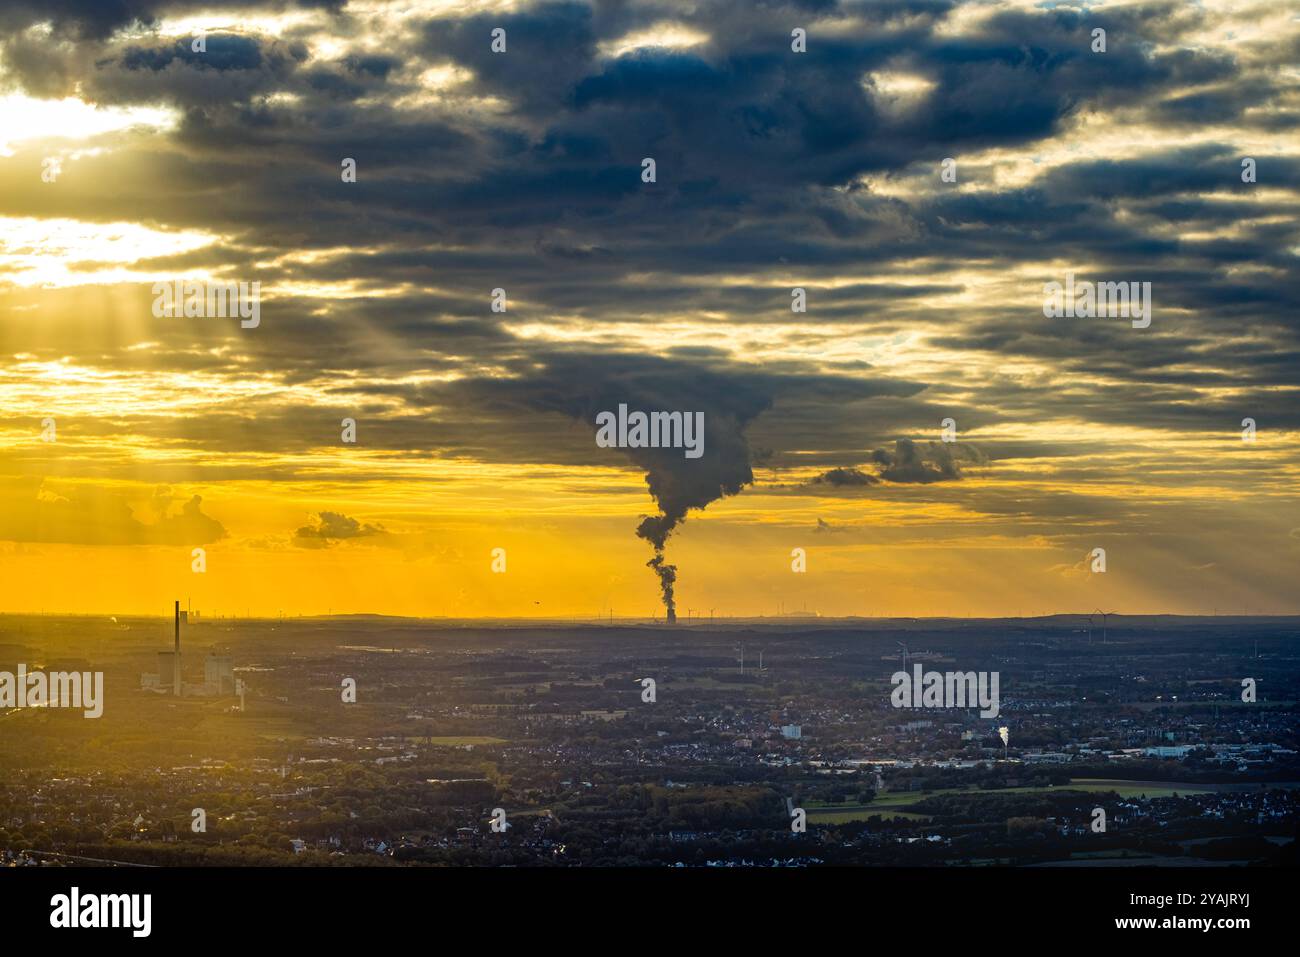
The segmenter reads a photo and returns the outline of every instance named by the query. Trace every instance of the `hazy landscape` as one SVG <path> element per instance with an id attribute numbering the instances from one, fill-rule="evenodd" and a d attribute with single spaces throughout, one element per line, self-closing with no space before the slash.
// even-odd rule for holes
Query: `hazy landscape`
<path id="1" fill-rule="evenodd" d="M 183 696 L 140 685 L 174 638 L 171 619 L 0 615 L 0 668 L 104 671 L 103 715 L 94 721 L 66 708 L 12 708 L 0 714 L 0 852 L 8 863 L 467 865 L 1057 865 L 1293 863 L 1300 798 L 1296 714 L 1300 675 L 1295 618 L 1111 618 L 1105 630 L 1086 616 L 972 621 L 900 619 L 746 619 L 666 626 L 648 622 L 476 622 L 368 617 L 192 621 L 182 626 Z M 984 719 L 977 708 L 895 708 L 889 682 L 907 653 L 909 668 L 1000 673 L 1000 714 Z M 204 661 L 228 655 L 245 694 L 203 688 Z M 1257 682 L 1257 701 L 1241 700 L 1246 677 Z M 795 808 L 806 815 L 805 830 L 791 827 Z M 346 678 L 355 681 L 355 702 L 344 701 Z M 205 830 L 194 830 L 195 809 L 203 809 Z"/>

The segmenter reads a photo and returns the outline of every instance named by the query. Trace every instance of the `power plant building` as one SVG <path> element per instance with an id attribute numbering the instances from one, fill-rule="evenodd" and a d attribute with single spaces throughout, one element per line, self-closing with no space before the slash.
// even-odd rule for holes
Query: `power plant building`
<path id="1" fill-rule="evenodd" d="M 158 667 L 157 686 L 164 689 L 170 688 L 174 690 L 176 684 L 179 680 L 180 658 L 178 653 L 171 651 L 157 653 Z"/>
<path id="2" fill-rule="evenodd" d="M 204 682 L 198 685 L 182 683 L 182 657 L 180 643 L 181 625 L 189 619 L 187 613 L 181 610 L 177 600 L 174 604 L 174 650 L 157 653 L 158 669 L 156 674 L 141 674 L 141 688 L 159 693 L 170 693 L 176 696 L 218 696 L 238 694 L 234 673 L 233 657 L 209 653 L 204 662 Z"/>
<path id="3" fill-rule="evenodd" d="M 204 683 L 209 694 L 222 695 L 233 695 L 235 691 L 235 682 L 233 672 L 233 657 L 209 654 L 205 660 L 204 669 Z"/>

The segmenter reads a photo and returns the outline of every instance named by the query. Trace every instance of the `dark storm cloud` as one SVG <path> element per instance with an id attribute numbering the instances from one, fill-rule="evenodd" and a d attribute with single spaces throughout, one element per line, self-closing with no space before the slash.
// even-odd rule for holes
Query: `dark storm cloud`
<path id="1" fill-rule="evenodd" d="M 874 485 L 879 483 L 880 479 L 873 475 L 852 467 L 840 467 L 823 472 L 813 480 L 815 484 L 824 484 L 836 487 L 858 487 Z"/>
<path id="2" fill-rule="evenodd" d="M 1131 159 L 1079 162 L 1063 167 L 1044 178 L 1041 191 L 1057 201 L 1070 197 L 1091 204 L 1120 199 L 1147 200 L 1165 195 L 1192 194 L 1219 190 L 1240 192 L 1245 199 L 1249 187 L 1240 180 L 1241 153 L 1228 144 L 1213 143 L 1154 153 Z M 1293 156 L 1269 158 L 1265 155 L 1254 157 L 1268 168 L 1267 182 L 1293 188 L 1300 187 L 1300 160 Z M 1215 200 L 1197 198 L 1207 210 Z"/>
<path id="3" fill-rule="evenodd" d="M 544 116 L 560 109 L 576 85 L 581 83 L 596 54 L 596 36 L 593 29 L 591 9 L 585 4 L 563 2 L 540 4 L 509 13 L 494 12 L 430 19 L 419 42 L 432 61 L 444 56 L 474 70 L 480 91 L 501 94 Z M 498 27 L 507 31 L 508 54 L 493 53 L 489 43 L 491 32 Z"/>
<path id="4" fill-rule="evenodd" d="M 414 390 L 412 400 L 475 410 L 477 415 L 526 422 L 539 413 L 551 413 L 586 424 L 591 429 L 573 449 L 588 462 L 626 455 L 648 472 L 648 481 L 662 492 L 667 514 L 680 516 L 749 481 L 752 456 L 743 431 L 756 417 L 776 407 L 791 412 L 824 410 L 829 402 L 852 408 L 890 397 L 913 395 L 921 386 L 881 376 L 865 377 L 829 376 L 812 372 L 782 374 L 741 366 L 728 361 L 676 360 L 612 352 L 593 353 L 537 350 L 515 363 L 510 377 L 467 378 L 440 386 Z M 630 449 L 625 451 L 597 450 L 594 445 L 595 416 L 602 411 L 616 410 L 621 402 L 631 409 L 704 411 L 706 426 L 704 453 L 700 460 L 685 460 L 680 450 Z M 541 433 L 530 451 L 541 461 L 553 460 L 547 450 L 554 442 L 554 430 Z"/>
<path id="5" fill-rule="evenodd" d="M 707 5 L 694 19 L 713 36 L 700 54 L 635 53 L 612 60 L 595 57 L 595 43 L 659 14 L 600 10 L 596 17 L 582 4 L 539 5 L 515 16 L 432 20 L 424 33 L 429 46 L 387 54 L 382 70 L 361 69 L 356 57 L 279 77 L 286 91 L 307 96 L 300 108 L 265 108 L 241 104 L 262 85 L 230 78 L 229 103 L 186 115 L 180 141 L 228 162 L 203 171 L 204 182 L 237 184 L 245 201 L 208 210 L 273 242 L 332 243 L 420 233 L 433 227 L 481 249 L 488 235 L 522 251 L 606 264 L 610 280 L 651 260 L 666 271 L 713 270 L 786 260 L 821 269 L 886 257 L 912 250 L 946 240 L 957 254 L 981 239 L 936 236 L 903 214 L 898 227 L 879 237 L 894 246 L 888 253 L 872 242 L 842 251 L 835 242 L 880 234 L 881 213 L 798 189 L 843 183 L 858 171 L 902 168 L 934 144 L 953 151 L 967 125 L 989 143 L 1015 144 L 1022 136 L 1038 136 L 1089 98 L 1184 82 L 1183 74 L 1230 70 L 1215 57 L 1144 60 L 1135 44 L 1102 58 L 1086 54 L 1086 31 L 1077 15 L 1001 14 L 972 36 L 943 40 L 928 33 L 945 4 L 852 9 L 889 26 L 900 14 L 926 14 L 872 37 L 820 37 L 817 56 L 791 57 L 782 7 L 769 7 L 771 19 L 742 29 L 726 5 Z M 360 78 L 385 79 L 402 56 L 410 66 L 442 56 L 475 68 L 472 90 L 499 94 L 513 104 L 501 128 L 472 127 L 459 117 L 440 114 L 416 125 L 378 105 L 350 111 L 336 100 L 360 93 Z M 860 78 L 901 51 L 940 85 L 900 126 L 879 114 Z M 286 235 L 283 224 L 296 220 L 289 198 L 302 194 L 302 162 L 331 174 L 320 152 L 359 154 L 363 180 L 351 191 L 316 189 L 318 228 L 299 238 Z M 956 208 L 935 209 L 935 215 L 993 228 L 1007 215 L 1004 195 L 964 214 Z M 450 161 L 480 172 L 439 181 L 435 172 L 391 176 L 392 164 L 421 160 L 430 172 Z M 659 154 L 663 174 L 651 201 L 634 174 L 643 151 Z M 666 246 L 659 239 L 670 221 L 693 220 L 706 242 Z M 490 23 L 506 24 L 519 55 L 493 56 L 483 38 Z M 851 318 L 856 304 L 827 304 L 826 318 Z M 1124 29 L 1154 30 L 1163 25 L 1150 13 Z M 555 235 L 560 204 L 572 225 L 568 239 Z M 444 254 L 428 264 L 446 273 L 463 264 Z M 776 215 L 779 228 L 756 231 L 751 222 Z M 720 230 L 709 219 L 725 209 L 730 223 Z M 159 96 L 173 96 L 177 83 L 158 82 Z M 180 179 L 201 175 L 192 165 L 175 171 Z M 1015 236 L 1000 238 L 1000 248 L 1015 252 Z M 1016 107 L 1026 97 L 1042 98 L 1043 106 Z M 1041 212 L 1026 195 L 1025 219 Z M 1066 207 L 1064 224 L 1084 212 Z M 1033 116 L 1019 129 L 1016 110 Z"/>
<path id="6" fill-rule="evenodd" d="M 909 439 L 898 439 L 893 450 L 877 449 L 872 454 L 872 460 L 881 466 L 880 476 L 885 480 L 898 483 L 928 483 L 960 479 L 960 472 L 956 459 L 948 446 L 940 443 L 918 444 Z"/>
<path id="7" fill-rule="evenodd" d="M 1134 134 L 1195 119 L 1295 130 L 1285 106 L 1295 87 L 1279 68 L 1294 40 L 1228 54 L 1182 38 L 1207 27 L 1207 13 L 1177 2 L 1095 10 L 993 10 L 959 30 L 946 29 L 959 3 L 540 3 L 513 12 L 433 14 L 374 48 L 313 60 L 311 29 L 209 35 L 206 58 L 178 39 L 123 37 L 117 27 L 195 12 L 206 3 L 13 3 L 2 11 L 6 81 L 45 91 L 81 89 L 101 104 L 173 104 L 181 110 L 175 132 L 89 159 L 55 191 L 5 190 L 0 214 L 127 220 L 220 233 L 221 243 L 141 268 L 212 269 L 232 278 L 355 284 L 354 298 L 322 301 L 287 295 L 268 301 L 257 337 L 218 325 L 151 328 L 158 351 L 126 354 L 123 342 L 85 337 L 81 363 L 275 377 L 284 384 L 316 384 L 327 408 L 249 397 L 258 421 L 223 412 L 174 427 L 204 448 L 316 448 L 344 414 L 362 413 L 375 447 L 510 462 L 593 462 L 591 438 L 565 426 L 625 394 L 709 412 L 734 425 L 736 471 L 710 466 L 709 494 L 741 486 L 760 446 L 772 466 L 851 470 L 900 433 L 921 434 L 954 410 L 969 425 L 1079 415 L 1092 422 L 1214 432 L 1244 408 L 1281 426 L 1297 424 L 1296 404 L 1280 392 L 1300 375 L 1295 258 L 1300 163 L 1283 151 L 1258 155 L 1261 185 L 1288 192 L 1268 224 L 1240 176 L 1241 148 L 1228 140 L 1065 162 L 1020 188 L 935 190 L 938 160 L 995 147 L 1024 157 L 1061 144 L 1070 122 L 1090 110 L 1133 110 Z M 865 325 L 884 340 L 918 334 L 952 352 L 1036 361 L 1063 373 L 1104 378 L 1105 386 L 1063 388 L 1000 374 L 977 381 L 957 369 L 889 380 L 842 350 L 838 366 L 774 356 L 758 371 L 741 357 L 689 346 L 638 359 L 590 330 L 602 321 L 653 327 L 668 315 L 728 324 L 806 322 L 781 343 L 811 352 L 839 345 L 840 326 Z M 1110 273 L 1087 278 L 1152 280 L 1156 322 L 1139 347 L 1117 327 L 1043 320 L 1039 278 L 1019 298 L 957 314 L 931 301 L 980 289 L 953 275 L 976 263 L 993 273 L 1047 255 L 1096 264 Z M 885 481 L 931 483 L 960 474 L 952 456 L 910 442 L 876 452 Z M 696 28 L 707 38 L 695 47 L 604 55 L 602 45 L 666 19 Z M 231 3 L 223 11 L 321 8 L 331 38 L 360 35 L 362 24 L 339 4 Z M 873 74 L 911 72 L 933 85 L 906 108 L 894 109 Z M 448 63 L 468 71 L 462 84 L 434 97 L 416 78 Z M 48 358 L 52 348 L 34 326 L 14 329 L 12 349 Z M 340 257 L 270 263 L 268 252 L 338 249 Z M 525 323 L 564 330 L 568 346 L 523 336 Z M 790 315 L 791 275 L 809 291 L 809 314 Z M 498 285 L 510 292 L 510 313 L 490 314 L 486 297 Z M 921 185 L 882 196 L 857 177 Z M 487 35 L 497 25 L 508 30 L 509 54 L 492 54 Z M 809 28 L 809 53 L 790 53 L 789 29 Z M 339 183 L 341 157 L 358 159 L 358 183 Z M 640 183 L 641 157 L 658 159 L 659 182 Z M 1090 53 L 1091 27 L 1108 29 L 1108 53 Z M 408 385 L 406 376 L 455 373 L 451 383 Z M 471 97 L 496 97 L 493 109 L 465 108 Z M 1204 389 L 1236 385 L 1237 395 L 1206 397 Z M 831 16 L 859 18 L 853 27 L 831 28 Z M 47 20 L 51 35 L 20 29 Z"/>
<path id="8" fill-rule="evenodd" d="M 289 73 L 302 46 L 248 37 L 210 37 L 207 62 L 182 42 L 143 48 L 137 44 L 102 60 L 82 80 L 108 102 L 149 96 L 139 67 L 184 64 L 188 70 L 227 74 L 226 93 L 231 107 L 272 86 L 307 97 L 297 109 L 261 113 L 264 131 L 249 140 L 249 124 L 258 114 L 219 108 L 208 84 L 192 92 L 179 76 L 156 76 L 155 97 L 212 104 L 203 116 L 186 119 L 191 137 L 208 128 L 226 151 L 275 145 L 285 159 L 312 151 L 319 130 L 337 130 L 345 120 L 354 138 L 376 150 L 420 148 L 407 134 L 411 118 L 390 116 L 381 103 L 332 118 L 326 114 L 387 79 L 399 61 L 413 68 L 447 58 L 475 71 L 468 92 L 500 96 L 512 104 L 504 127 L 481 133 L 496 140 L 478 183 L 460 181 L 428 196 L 435 208 L 489 217 L 497 204 L 512 206 L 512 225 L 554 220 L 556 202 L 566 201 L 580 216 L 603 217 L 642 191 L 631 171 L 648 152 L 660 158 L 662 174 L 657 195 L 678 215 L 689 202 L 697 219 L 711 208 L 737 208 L 768 200 L 762 193 L 798 186 L 842 184 L 859 172 L 902 168 L 933 148 L 953 149 L 1042 137 L 1090 96 L 1134 97 L 1138 86 L 1176 85 L 1194 65 L 1146 57 L 1130 46 L 1100 58 L 1086 53 L 1086 32 L 1076 15 L 1002 14 L 976 36 L 942 40 L 928 33 L 946 6 L 920 4 L 916 9 L 844 7 L 880 25 L 855 36 L 817 36 L 815 56 L 789 54 L 787 18 L 805 11 L 768 7 L 758 18 L 729 4 L 705 4 L 694 14 L 675 14 L 709 32 L 712 40 L 699 52 L 642 51 L 611 59 L 596 56 L 596 44 L 651 17 L 653 6 L 635 17 L 636 5 L 593 13 L 581 4 L 542 4 L 515 14 L 431 19 L 420 44 L 384 55 L 382 69 L 364 69 L 358 57 Z M 898 57 L 901 51 L 939 87 L 902 120 L 881 113 L 862 76 Z M 431 143 L 466 125 L 464 119 L 444 114 L 417 131 Z M 495 24 L 509 30 L 511 54 L 493 55 L 484 39 Z M 396 180 L 393 207 L 409 208 L 411 184 Z M 373 193 L 348 197 L 370 205 Z M 265 195 L 278 195 L 268 180 Z"/>
<path id="9" fill-rule="evenodd" d="M 214 9 L 211 0 L 8 0 L 0 10 L 0 25 L 8 29 L 20 29 L 37 23 L 49 23 L 60 33 L 83 39 L 104 39 L 117 29 L 137 23 L 150 25 L 163 16 L 180 16 Z M 247 11 L 276 11 L 290 9 L 309 9 L 336 10 L 344 6 L 345 0 L 222 0 L 219 6 L 224 12 Z"/>
<path id="10" fill-rule="evenodd" d="M 174 63 L 179 62 L 196 69 L 227 70 L 250 70 L 262 67 L 269 58 L 264 56 L 261 42 L 257 38 L 215 33 L 204 37 L 202 51 L 194 49 L 194 41 L 184 38 L 152 46 L 137 45 L 128 47 L 117 62 L 127 70 L 146 70 L 159 71 Z M 102 62 L 96 65 L 101 69 L 108 64 Z"/>
<path id="11" fill-rule="evenodd" d="M 985 452 L 970 445 L 955 446 L 941 442 L 919 442 L 906 438 L 896 439 L 894 449 L 878 448 L 871 452 L 870 460 L 878 468 L 874 474 L 857 467 L 836 467 L 814 477 L 807 485 L 811 488 L 825 486 L 835 489 L 850 489 L 878 486 L 883 482 L 899 484 L 927 484 L 960 480 L 962 476 L 960 460 L 986 465 L 989 459 Z"/>
<path id="12" fill-rule="evenodd" d="M 361 522 L 342 513 L 323 511 L 318 514 L 316 523 L 298 528 L 293 537 L 293 543 L 299 547 L 310 548 L 325 548 L 339 541 L 387 535 L 383 526 Z"/>
<path id="13" fill-rule="evenodd" d="M 162 102 L 220 113 L 252 98 L 312 83 L 313 75 L 293 76 L 308 55 L 305 46 L 263 37 L 213 32 L 205 37 L 206 51 L 193 51 L 190 38 L 150 43 L 135 42 L 116 49 L 95 63 L 95 71 L 82 82 L 83 93 L 97 101 L 127 104 Z"/>

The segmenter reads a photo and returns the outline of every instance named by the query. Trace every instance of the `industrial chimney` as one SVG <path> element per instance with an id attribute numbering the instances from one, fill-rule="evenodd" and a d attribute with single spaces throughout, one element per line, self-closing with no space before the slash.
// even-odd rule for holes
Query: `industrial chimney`
<path id="1" fill-rule="evenodd" d="M 174 649 L 173 692 L 178 698 L 181 694 L 181 670 L 180 633 L 180 617 L 179 600 L 175 600 Z"/>

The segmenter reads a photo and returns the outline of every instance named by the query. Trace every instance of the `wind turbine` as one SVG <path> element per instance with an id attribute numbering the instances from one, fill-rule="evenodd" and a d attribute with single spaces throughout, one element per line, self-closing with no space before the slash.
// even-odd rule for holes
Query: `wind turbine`
<path id="1" fill-rule="evenodd" d="M 1099 608 L 1095 610 L 1095 614 L 1100 614 L 1103 618 L 1103 644 L 1106 644 L 1107 628 L 1108 617 L 1118 613 L 1116 612 L 1102 612 Z M 1090 623 L 1092 617 L 1090 615 Z"/>

